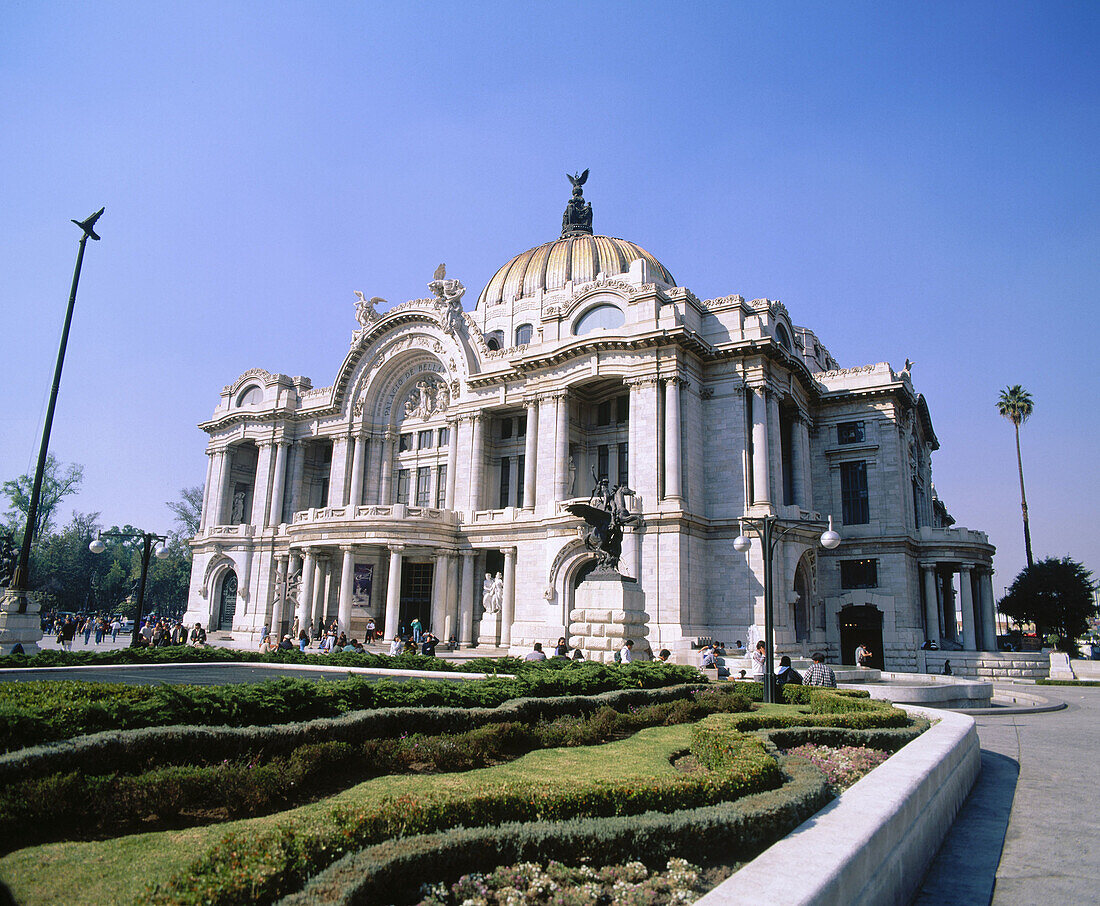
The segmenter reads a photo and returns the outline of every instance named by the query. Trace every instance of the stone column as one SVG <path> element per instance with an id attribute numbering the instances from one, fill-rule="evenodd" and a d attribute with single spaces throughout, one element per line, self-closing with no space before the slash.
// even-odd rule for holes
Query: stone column
<path id="1" fill-rule="evenodd" d="M 352 509 L 352 515 L 354 515 L 354 508 L 362 504 L 363 493 L 364 458 L 366 443 L 365 438 L 360 435 L 352 437 L 353 448 L 352 461 L 352 473 L 350 479 L 349 504 Z"/>
<path id="2" fill-rule="evenodd" d="M 331 573 L 332 559 L 326 554 L 318 554 L 317 561 L 314 594 L 314 604 L 312 618 L 314 631 L 319 621 L 324 621 L 329 597 L 331 582 Z"/>
<path id="3" fill-rule="evenodd" d="M 658 458 L 657 443 L 658 437 L 657 382 L 655 378 L 645 377 L 630 381 L 629 426 L 629 469 L 630 485 L 640 497 L 642 506 L 653 506 L 657 498 Z M 585 471 L 583 480 L 588 480 L 591 471 Z"/>
<path id="4" fill-rule="evenodd" d="M 443 636 L 447 609 L 447 578 L 449 555 L 444 552 L 438 552 L 435 557 L 433 573 L 431 620 L 430 630 L 438 637 Z"/>
<path id="5" fill-rule="evenodd" d="M 964 650 L 976 650 L 975 617 L 973 602 L 971 575 L 972 564 L 964 563 L 960 567 L 960 585 L 963 632 L 962 643 Z"/>
<path id="6" fill-rule="evenodd" d="M 555 396 L 556 404 L 556 425 L 554 475 L 554 498 L 558 501 L 568 499 L 569 423 L 569 399 L 568 394 L 562 393 Z"/>
<path id="7" fill-rule="evenodd" d="M 776 467 L 770 470 L 772 485 L 770 491 L 770 499 L 774 507 L 784 504 L 783 473 L 783 450 L 779 401 L 779 394 L 770 391 L 767 395 L 767 417 L 768 421 L 767 430 L 769 443 L 768 448 L 769 462 Z"/>
<path id="8" fill-rule="evenodd" d="M 293 521 L 293 514 L 301 510 L 305 459 L 305 444 L 301 441 L 296 441 L 293 446 L 293 458 L 289 491 L 291 499 L 291 513 L 290 520 Z"/>
<path id="9" fill-rule="evenodd" d="M 936 565 L 932 563 L 921 563 L 921 569 L 923 573 L 925 601 L 926 640 L 940 641 L 940 631 L 939 608 L 935 573 Z"/>
<path id="10" fill-rule="evenodd" d="M 754 505 L 770 505 L 770 476 L 768 430 L 767 394 L 764 387 L 752 387 L 749 399 L 751 399 L 753 501 Z"/>
<path id="11" fill-rule="evenodd" d="M 539 405 L 537 399 L 529 399 L 527 403 L 527 429 L 525 445 L 525 460 L 524 491 L 523 500 L 519 502 L 524 509 L 533 509 L 536 503 L 538 432 Z"/>
<path id="12" fill-rule="evenodd" d="M 226 511 L 231 509 L 232 493 L 232 450 L 228 448 L 222 452 L 222 466 L 219 478 L 219 489 L 217 506 L 215 511 L 216 519 L 215 524 L 223 524 L 223 520 L 227 521 L 231 513 Z"/>
<path id="13" fill-rule="evenodd" d="M 807 479 L 809 474 L 806 468 L 808 456 L 808 434 L 805 430 L 805 422 L 799 413 L 794 419 L 791 426 L 791 471 L 794 496 L 794 502 L 804 509 L 810 509 Z"/>
<path id="14" fill-rule="evenodd" d="M 270 505 L 270 489 L 275 456 L 275 446 L 273 442 L 259 442 L 257 467 L 254 482 L 252 508 L 247 521 L 261 529 L 267 524 L 267 518 Z"/>
<path id="15" fill-rule="evenodd" d="M 682 495 L 681 480 L 682 472 L 681 449 L 681 420 L 680 387 L 682 380 L 676 376 L 665 381 L 664 466 L 664 485 L 665 497 L 679 499 Z"/>
<path id="16" fill-rule="evenodd" d="M 276 445 L 275 468 L 274 480 L 268 519 L 268 524 L 274 526 L 281 524 L 286 477 L 287 459 L 287 441 L 278 441 Z"/>
<path id="17" fill-rule="evenodd" d="M 447 472 L 445 506 L 449 510 L 453 510 L 455 506 L 455 498 L 457 467 L 458 435 L 460 423 L 457 419 L 448 421 L 448 435 Z"/>
<path id="18" fill-rule="evenodd" d="M 484 440 L 484 425 L 485 417 L 479 413 L 472 416 L 472 434 L 470 455 L 471 459 L 471 466 L 468 507 L 471 514 L 481 509 L 483 505 L 483 489 L 485 473 Z"/>
<path id="19" fill-rule="evenodd" d="M 272 636 L 276 641 L 280 641 L 282 636 L 282 624 L 286 598 L 289 556 L 285 554 L 279 554 L 275 556 L 276 566 L 275 595 L 273 603 L 269 630 Z"/>
<path id="20" fill-rule="evenodd" d="M 396 440 L 396 435 L 391 431 L 386 431 L 382 447 L 380 469 L 381 480 L 380 478 L 379 504 L 388 505 L 393 502 L 392 489 L 392 476 L 394 447 Z"/>
<path id="21" fill-rule="evenodd" d="M 353 595 L 354 565 L 355 560 L 353 545 L 341 545 L 342 559 L 338 611 L 338 621 L 340 629 L 346 633 L 350 632 L 350 625 Z"/>
<path id="22" fill-rule="evenodd" d="M 504 558 L 503 593 L 501 608 L 501 621 L 500 646 L 507 649 L 511 646 L 512 624 L 514 620 L 515 600 L 515 578 L 517 549 L 513 547 L 503 548 Z"/>
<path id="23" fill-rule="evenodd" d="M 204 533 L 207 527 L 211 523 L 211 514 L 212 502 L 214 495 L 213 491 L 217 475 L 216 465 L 217 461 L 217 453 L 207 450 L 208 466 L 204 488 L 203 499 L 199 530 L 200 534 Z"/>
<path id="24" fill-rule="evenodd" d="M 389 545 L 389 568 L 385 616 L 385 639 L 390 642 L 398 632 L 399 621 L 400 594 L 403 544 Z"/>
<path id="25" fill-rule="evenodd" d="M 985 650 L 998 651 L 997 632 L 992 580 L 992 569 L 987 567 L 981 570 L 979 576 L 979 588 L 980 592 L 982 632 Z"/>
<path id="26" fill-rule="evenodd" d="M 458 632 L 459 600 L 459 558 L 453 554 L 449 554 L 446 559 L 448 572 L 446 585 L 447 591 L 447 599 L 443 629 L 443 641 L 449 641 L 453 635 L 457 640 Z"/>
<path id="27" fill-rule="evenodd" d="M 300 629 L 308 627 L 311 619 L 312 602 L 316 564 L 316 557 L 312 548 L 304 548 L 301 579 L 299 591 L 297 614 Z"/>
<path id="28" fill-rule="evenodd" d="M 348 437 L 337 437 L 333 439 L 329 489 L 327 507 L 339 507 L 344 505 L 347 487 L 347 471 Z"/>
<path id="29" fill-rule="evenodd" d="M 472 647 L 472 635 L 474 600 L 474 559 L 477 554 L 473 551 L 462 551 L 460 604 L 459 629 L 459 642 L 462 647 Z"/>

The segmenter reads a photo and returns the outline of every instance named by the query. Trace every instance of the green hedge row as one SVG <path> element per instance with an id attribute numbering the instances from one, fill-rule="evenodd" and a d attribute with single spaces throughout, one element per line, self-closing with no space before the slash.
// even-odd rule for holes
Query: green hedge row
<path id="1" fill-rule="evenodd" d="M 811 727 L 775 728 L 759 731 L 781 749 L 791 749 L 809 743 L 836 747 L 845 746 L 860 746 L 888 752 L 895 752 L 916 738 L 928 728 L 929 722 L 922 718 L 912 718 L 910 727 L 870 729 L 858 729 L 842 727 Z"/>
<path id="2" fill-rule="evenodd" d="M 320 906 L 324 904 L 366 904 L 414 902 L 421 884 L 492 870 L 498 865 L 524 861 L 543 862 L 554 860 L 574 865 L 581 853 L 594 865 L 639 860 L 656 869 L 673 857 L 686 858 L 697 864 L 749 860 L 818 811 L 831 797 L 821 771 L 799 759 L 784 759 L 787 781 L 781 788 L 713 806 L 626 817 L 582 819 L 556 823 L 508 823 L 495 828 L 458 829 L 436 834 L 399 838 L 345 856 L 309 881 L 303 890 L 279 900 L 280 906 Z"/>
<path id="3" fill-rule="evenodd" d="M 464 771 L 511 759 L 539 748 L 597 745 L 651 726 L 687 723 L 719 710 L 748 710 L 748 700 L 722 689 L 710 689 L 688 698 L 636 707 L 637 692 L 620 698 L 625 714 L 606 705 L 587 715 L 565 716 L 552 721 L 489 723 L 463 734 L 421 735 L 367 740 L 357 745 L 329 740 L 296 748 L 286 757 L 227 761 L 201 766 L 162 766 L 133 775 L 105 774 L 95 761 L 83 769 L 30 777 L 0 786 L 0 853 L 45 842 L 109 836 L 269 813 L 313 799 L 317 777 L 325 777 L 324 795 L 370 778 L 391 773 Z"/>
<path id="4" fill-rule="evenodd" d="M 231 727 L 187 726 L 150 727 L 120 732 L 104 732 L 0 755 L 0 783 L 8 784 L 26 778 L 75 770 L 91 773 L 133 772 L 171 764 L 205 764 L 286 755 L 301 746 L 329 741 L 357 744 L 367 740 L 402 736 L 411 726 L 424 735 L 468 732 L 486 724 L 515 722 L 532 723 L 591 713 L 605 706 L 620 710 L 688 699 L 707 687 L 696 684 L 647 689 L 626 688 L 586 695 L 560 695 L 556 697 L 514 698 L 493 707 L 388 707 L 357 711 L 337 717 L 272 726 Z M 632 677 L 621 668 L 608 674 L 627 683 Z M 729 694 L 741 701 L 738 689 Z"/>
<path id="5" fill-rule="evenodd" d="M 332 682 L 298 679 L 280 679 L 262 683 L 219 686 L 133 685 L 67 681 L 0 682 L 0 748 L 4 751 L 96 732 L 171 725 L 230 726 L 262 725 L 329 717 L 361 709 L 402 706 L 494 707 L 512 698 L 590 695 L 621 688 L 656 688 L 700 680 L 695 668 L 656 663 L 615 664 L 552 662 L 524 669 L 515 677 L 457 681 L 447 680 L 371 681 L 358 677 Z"/>
<path id="6" fill-rule="evenodd" d="M 506 783 L 473 795 L 445 793 L 419 798 L 403 795 L 386 800 L 380 808 L 367 811 L 334 808 L 326 825 L 311 829 L 283 827 L 262 833 L 234 832 L 227 834 L 196 861 L 167 882 L 152 884 L 146 901 L 157 904 L 202 904 L 206 906 L 232 906 L 268 902 L 293 891 L 310 876 L 344 854 L 393 838 L 437 832 L 445 828 L 496 825 L 505 822 L 562 821 L 572 817 L 636 816 L 652 811 L 672 811 L 709 805 L 779 786 L 783 778 L 777 763 L 760 740 L 749 740 L 734 770 L 703 775 L 660 778 L 647 786 L 578 780 L 571 784 Z"/>

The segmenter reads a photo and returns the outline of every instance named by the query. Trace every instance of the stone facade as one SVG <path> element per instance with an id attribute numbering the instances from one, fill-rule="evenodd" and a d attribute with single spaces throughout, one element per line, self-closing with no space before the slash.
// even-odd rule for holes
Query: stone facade
<path id="1" fill-rule="evenodd" d="M 834 661 L 850 660 L 857 639 L 878 647 L 890 669 L 916 669 L 916 651 L 927 636 L 970 648 L 995 647 L 991 581 L 993 549 L 983 533 L 953 527 L 931 484 L 931 453 L 939 447 L 924 399 L 913 388 L 910 372 L 881 363 L 842 370 L 810 329 L 796 326 L 781 302 L 732 296 L 701 301 L 633 243 L 580 231 L 522 253 L 500 268 L 471 312 L 462 311 L 462 284 L 438 270 L 427 297 L 376 310 L 385 300 L 359 298 L 350 346 L 331 386 L 314 388 L 310 380 L 254 368 L 225 387 L 206 431 L 208 466 L 202 522 L 196 539 L 187 621 L 255 640 L 265 625 L 282 632 L 334 618 L 353 636 L 373 617 L 390 638 L 416 616 L 443 638 L 522 651 L 569 633 L 579 585 L 594 561 L 566 504 L 589 499 L 595 475 L 629 486 L 641 526 L 625 533 L 620 571 L 634 580 L 646 619 L 639 650 L 668 648 L 685 660 L 700 636 L 731 642 L 757 637 L 765 621 L 760 545 L 741 555 L 732 546 L 744 516 L 778 515 L 789 524 L 774 560 L 776 651 L 800 655 L 823 648 Z M 828 553 L 817 544 L 823 516 L 831 514 L 844 543 Z M 496 599 L 483 590 L 485 573 L 500 577 Z"/>

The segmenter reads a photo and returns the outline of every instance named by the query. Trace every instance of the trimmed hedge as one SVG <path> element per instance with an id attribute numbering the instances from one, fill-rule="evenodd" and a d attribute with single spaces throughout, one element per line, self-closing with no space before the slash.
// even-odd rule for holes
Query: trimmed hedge
<path id="1" fill-rule="evenodd" d="M 120 732 L 105 732 L 0 755 L 0 783 L 13 783 L 20 779 L 74 770 L 97 774 L 145 770 L 150 766 L 183 763 L 205 764 L 288 754 L 302 745 L 331 741 L 353 743 L 400 736 L 413 727 L 425 735 L 468 732 L 486 724 L 515 722 L 536 723 L 564 717 L 589 714 L 605 706 L 620 711 L 662 703 L 684 700 L 708 687 L 696 684 L 647 689 L 617 689 L 592 695 L 560 695 L 556 697 L 514 698 L 494 707 L 390 707 L 352 712 L 341 716 L 273 726 L 233 727 L 177 726 L 144 728 Z M 742 701 L 736 689 L 727 693 Z"/>
<path id="2" fill-rule="evenodd" d="M 133 776 L 103 773 L 101 765 L 93 761 L 84 767 L 92 776 L 73 770 L 41 776 L 34 775 L 0 787 L 0 853 L 37 843 L 117 835 L 125 832 L 208 823 L 211 818 L 257 816 L 313 799 L 315 777 L 325 776 L 324 795 L 369 778 L 394 773 L 468 770 L 515 758 L 539 748 L 593 745 L 651 726 L 683 724 L 720 710 L 748 710 L 748 700 L 725 690 L 702 690 L 697 696 L 634 707 L 638 692 L 613 693 L 630 712 L 622 714 L 605 703 L 596 710 L 547 722 L 489 722 L 464 734 L 424 735 L 367 740 L 357 745 L 327 739 L 268 760 L 229 761 L 203 766 L 158 767 Z M 690 688 L 677 686 L 689 697 Z"/>
<path id="3" fill-rule="evenodd" d="M 243 726 L 307 720 L 371 708 L 405 706 L 494 707 L 512 698 L 594 694 L 622 688 L 656 688 L 700 680 L 694 668 L 644 662 L 623 665 L 588 662 L 581 664 L 553 660 L 520 670 L 517 676 L 462 681 L 444 680 L 372 681 L 357 677 L 337 682 L 282 678 L 261 683 L 218 686 L 134 685 L 71 681 L 40 681 L 0 683 L 0 747 L 3 751 L 102 731 L 182 724 L 206 726 Z M 438 664 L 438 659 L 420 658 Z"/>
<path id="4" fill-rule="evenodd" d="M 593 864 L 611 864 L 636 859 L 655 869 L 673 857 L 689 858 L 694 864 L 749 860 L 822 808 L 832 798 L 821 771 L 804 761 L 792 758 L 783 760 L 787 782 L 780 789 L 744 797 L 734 802 L 663 814 L 650 812 L 638 816 L 573 820 L 557 823 L 508 823 L 495 828 L 458 829 L 430 835 L 399 838 L 345 856 L 309 881 L 303 890 L 279 900 L 280 906 L 320 906 L 324 904 L 366 904 L 414 902 L 421 883 L 456 878 L 467 873 L 489 871 L 498 865 L 524 861 L 545 862 L 551 859 L 574 865 L 580 852 Z"/>
<path id="5" fill-rule="evenodd" d="M 698 807 L 778 787 L 783 779 L 778 765 L 761 740 L 749 740 L 735 769 L 708 775 L 659 778 L 650 786 L 578 781 L 570 789 L 557 784 L 507 783 L 474 795 L 439 794 L 418 799 L 404 795 L 391 798 L 373 812 L 334 808 L 327 826 L 311 830 L 284 826 L 261 834 L 232 831 L 208 849 L 205 854 L 169 881 L 151 886 L 147 901 L 156 904 L 202 904 L 206 906 L 244 906 L 285 895 L 342 854 L 393 838 L 435 832 L 449 827 L 494 825 L 509 821 L 561 821 L 574 816 L 610 817 Z"/>

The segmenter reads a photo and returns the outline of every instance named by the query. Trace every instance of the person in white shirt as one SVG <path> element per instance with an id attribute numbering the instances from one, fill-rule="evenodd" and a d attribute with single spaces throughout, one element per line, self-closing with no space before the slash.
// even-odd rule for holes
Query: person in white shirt
<path id="1" fill-rule="evenodd" d="M 621 663 L 627 664 L 632 662 L 633 654 L 632 650 L 634 644 L 633 640 L 627 639 L 619 653 Z"/>
<path id="2" fill-rule="evenodd" d="M 400 654 L 402 649 L 402 641 L 399 635 L 395 635 L 390 645 L 389 655 L 396 656 Z"/>

